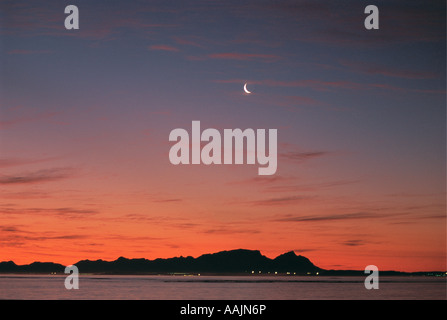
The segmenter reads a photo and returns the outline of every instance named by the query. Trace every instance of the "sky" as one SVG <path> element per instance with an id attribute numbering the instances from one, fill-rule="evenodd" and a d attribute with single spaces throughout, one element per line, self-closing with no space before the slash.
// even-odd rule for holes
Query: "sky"
<path id="1" fill-rule="evenodd" d="M 4 0 L 0 7 L 0 260 L 26 264 L 35 261 L 50 261 L 69 265 L 83 259 L 114 260 L 119 257 L 150 259 L 189 256 L 241 248 L 256 250 L 271 258 L 292 250 L 324 269 L 361 269 L 374 264 L 381 270 L 417 271 L 446 270 L 446 32 L 445 1 L 373 1 L 379 10 L 379 29 L 366 30 L 364 8 L 371 3 L 364 1 L 266 1 L 262 0 L 214 1 L 42 1 Z M 191 121 L 200 121 L 202 129 L 278 129 L 278 166 L 275 175 L 258 176 L 258 165 L 171 165 L 169 133 L 179 127 L 191 132 Z M 65 5 L 73 4 L 79 8 L 79 29 L 65 30 Z M 244 83 L 252 93 L 244 93 Z"/>

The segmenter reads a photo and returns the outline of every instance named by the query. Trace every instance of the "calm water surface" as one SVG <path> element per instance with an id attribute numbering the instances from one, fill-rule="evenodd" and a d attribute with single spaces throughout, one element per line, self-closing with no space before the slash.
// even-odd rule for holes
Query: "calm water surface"
<path id="1" fill-rule="evenodd" d="M 379 278 L 379 290 L 367 290 L 364 286 L 364 277 L 330 277 L 272 276 L 125 276 L 79 275 L 79 290 L 67 290 L 64 285 L 65 275 L 0 275 L 0 299 L 25 299 L 29 300 L 42 299 L 89 299 L 115 299 L 180 300 L 301 300 L 310 299 L 314 300 L 371 299 L 379 300 L 400 299 L 414 299 L 447 300 L 447 277 L 389 277 L 383 276 Z"/>

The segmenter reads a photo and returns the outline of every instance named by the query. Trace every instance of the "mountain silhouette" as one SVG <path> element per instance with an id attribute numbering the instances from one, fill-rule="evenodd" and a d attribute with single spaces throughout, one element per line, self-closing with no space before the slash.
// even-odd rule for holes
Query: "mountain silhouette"
<path id="1" fill-rule="evenodd" d="M 204 254 L 196 258 L 190 256 L 186 257 L 178 257 L 163 259 L 159 258 L 154 260 L 143 259 L 131 259 L 120 257 L 114 261 L 94 260 L 82 260 L 74 264 L 78 267 L 80 273 L 126 274 L 147 274 L 170 273 L 248 273 L 254 272 L 259 273 L 277 272 L 282 273 L 288 272 L 298 274 L 314 273 L 323 270 L 316 266 L 308 259 L 302 256 L 298 256 L 292 251 L 271 259 L 263 255 L 257 250 L 236 249 L 238 250 L 223 251 L 210 254 Z M 34 262 L 28 265 L 17 265 L 11 261 L 6 262 L 0 262 L 0 273 L 63 273 L 65 269 L 63 265 L 50 262 Z"/>
<path id="2" fill-rule="evenodd" d="M 346 276 L 365 276 L 364 270 L 327 270 L 317 267 L 307 258 L 292 251 L 282 254 L 273 259 L 266 257 L 258 250 L 237 249 L 228 251 L 222 251 L 215 253 L 204 254 L 196 258 L 183 256 L 164 259 L 160 258 L 152 260 L 144 259 L 131 259 L 120 257 L 114 261 L 94 260 L 82 260 L 74 264 L 81 274 L 93 273 L 98 274 L 174 274 L 178 273 L 193 274 L 276 274 L 315 275 Z M 0 273 L 64 273 L 65 265 L 49 262 L 36 262 L 26 265 L 18 265 L 11 261 L 0 262 Z M 380 271 L 380 275 L 403 275 L 446 276 L 446 271 L 418 272 Z"/>
<path id="3" fill-rule="evenodd" d="M 60 272 L 64 272 L 65 266 L 58 264 L 50 262 L 34 262 L 28 265 L 17 265 L 12 261 L 5 262 L 0 262 L 0 273 L 18 273 L 16 272 L 24 273 L 45 273 Z"/>

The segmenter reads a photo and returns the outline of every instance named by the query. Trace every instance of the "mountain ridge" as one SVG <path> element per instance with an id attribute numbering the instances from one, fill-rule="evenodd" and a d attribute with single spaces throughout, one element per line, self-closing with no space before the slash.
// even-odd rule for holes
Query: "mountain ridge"
<path id="1" fill-rule="evenodd" d="M 365 275 L 364 270 L 327 270 L 317 267 L 307 257 L 296 255 L 294 251 L 283 253 L 272 259 L 265 256 L 258 250 L 235 249 L 221 251 L 214 253 L 206 253 L 195 258 L 191 256 L 166 258 L 158 258 L 151 260 L 144 258 L 126 258 L 122 256 L 112 261 L 106 261 L 101 259 L 93 260 L 83 259 L 74 264 L 81 274 L 91 273 L 96 274 L 264 274 L 317 275 Z M 12 261 L 2 261 L 0 265 L 0 273 L 40 273 L 55 274 L 64 273 L 65 266 L 57 263 L 36 261 L 26 265 L 18 265 Z M 380 271 L 384 275 L 431 275 L 445 275 L 443 271 L 420 272 Z"/>
<path id="2" fill-rule="evenodd" d="M 265 256 L 258 250 L 238 249 L 226 250 L 213 253 L 206 253 L 195 258 L 191 256 L 184 256 L 168 258 L 158 258 L 151 260 L 144 258 L 126 258 L 122 256 L 112 261 L 106 261 L 101 259 L 93 260 L 84 259 L 74 263 L 81 273 L 127 274 L 182 273 L 242 273 L 277 272 L 282 273 L 289 272 L 293 272 L 301 274 L 314 273 L 322 270 L 304 257 L 298 256 L 292 251 L 289 252 L 272 259 Z M 18 265 L 11 261 L 4 261 L 0 263 L 0 273 L 63 273 L 65 269 L 64 265 L 57 263 L 36 261 L 29 264 L 22 265 Z M 280 257 L 285 255 L 289 256 L 285 264 Z"/>

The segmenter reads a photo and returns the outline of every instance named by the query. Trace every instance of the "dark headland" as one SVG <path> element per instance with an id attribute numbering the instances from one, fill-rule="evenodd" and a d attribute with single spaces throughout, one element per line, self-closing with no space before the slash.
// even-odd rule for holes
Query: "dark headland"
<path id="1" fill-rule="evenodd" d="M 232 275 L 236 274 L 247 275 L 285 274 L 290 275 L 338 275 L 342 276 L 357 275 L 365 275 L 364 270 L 324 270 L 314 265 L 308 258 L 296 254 L 292 251 L 282 254 L 275 258 L 271 259 L 263 255 L 257 250 L 239 249 L 208 254 L 204 254 L 196 258 L 190 256 L 151 260 L 145 259 L 130 259 L 121 257 L 113 261 L 95 260 L 96 261 L 84 260 L 74 263 L 81 274 L 115 274 L 126 275 L 159 274 L 201 274 Z M 63 274 L 66 266 L 51 262 L 36 262 L 26 265 L 17 265 L 12 261 L 0 262 L 0 273 L 43 274 Z M 443 271 L 409 273 L 396 271 L 380 271 L 381 275 L 446 275 Z"/>

